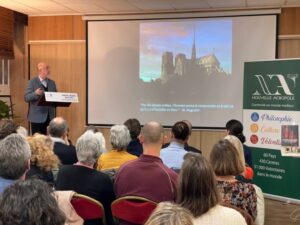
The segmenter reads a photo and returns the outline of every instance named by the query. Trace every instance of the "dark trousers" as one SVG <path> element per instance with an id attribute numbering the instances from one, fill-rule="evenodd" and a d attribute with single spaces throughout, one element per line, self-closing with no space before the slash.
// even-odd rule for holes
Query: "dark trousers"
<path id="1" fill-rule="evenodd" d="M 49 113 L 46 120 L 44 123 L 35 123 L 31 122 L 31 133 L 32 135 L 36 133 L 38 133 L 46 135 L 47 133 L 47 128 L 49 124 L 50 120 Z"/>

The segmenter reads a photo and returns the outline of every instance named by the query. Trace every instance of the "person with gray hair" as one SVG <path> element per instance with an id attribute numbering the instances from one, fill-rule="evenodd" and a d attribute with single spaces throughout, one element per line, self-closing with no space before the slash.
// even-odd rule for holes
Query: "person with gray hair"
<path id="1" fill-rule="evenodd" d="M 66 121 L 61 117 L 56 117 L 50 121 L 49 125 L 47 129 L 49 135 L 54 143 L 53 151 L 58 157 L 63 165 L 71 165 L 77 162 L 76 150 L 74 146 L 69 144 L 68 137 L 68 125 Z"/>
<path id="2" fill-rule="evenodd" d="M 103 145 L 104 139 L 102 133 L 98 132 L 94 133 L 92 130 L 88 130 L 82 135 L 78 138 L 76 145 L 76 152 L 78 160 L 77 164 L 71 165 L 64 165 L 59 171 L 57 176 L 56 185 L 56 190 L 72 190 L 76 192 L 81 194 L 86 195 L 99 201 L 104 205 L 105 213 L 107 224 L 114 224 L 113 219 L 111 212 L 110 206 L 115 197 L 113 189 L 113 185 L 111 180 L 108 175 L 105 174 L 94 169 L 95 164 L 98 158 L 104 150 Z"/>
<path id="3" fill-rule="evenodd" d="M 30 169 L 30 161 L 31 153 L 29 145 L 25 139 L 25 138 L 18 134 L 10 134 L 0 142 L 0 193 L 2 193 L 5 188 L 11 185 L 15 181 L 20 179 L 24 181 L 26 172 Z"/>
<path id="4" fill-rule="evenodd" d="M 106 153 L 102 154 L 99 158 L 98 163 L 97 170 L 104 170 L 119 169 L 120 166 L 126 162 L 132 160 L 136 159 L 137 157 L 127 152 L 127 147 L 131 139 L 130 138 L 130 134 L 128 128 L 124 125 L 115 125 L 111 127 L 110 132 L 110 138 L 111 144 L 113 149 Z"/>

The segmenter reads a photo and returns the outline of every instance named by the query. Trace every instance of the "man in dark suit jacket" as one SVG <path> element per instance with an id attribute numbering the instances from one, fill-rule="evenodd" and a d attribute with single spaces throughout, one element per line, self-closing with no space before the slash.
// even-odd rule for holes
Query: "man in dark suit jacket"
<path id="1" fill-rule="evenodd" d="M 27 86 L 24 96 L 25 101 L 29 103 L 28 119 L 31 123 L 31 133 L 33 134 L 37 132 L 42 134 L 46 134 L 46 130 L 49 123 L 51 119 L 55 117 L 55 106 L 37 106 L 40 99 L 44 94 L 45 91 L 53 92 L 57 91 L 55 82 L 47 77 L 50 73 L 50 69 L 48 65 L 44 62 L 40 62 L 37 66 L 38 72 L 38 76 L 30 80 Z"/>
<path id="2" fill-rule="evenodd" d="M 48 127 L 48 132 L 54 142 L 54 147 L 53 151 L 58 157 L 63 165 L 71 165 L 77 162 L 78 161 L 77 159 L 76 150 L 74 146 L 69 144 L 68 137 L 68 125 L 66 121 L 61 117 L 57 117 L 53 119 L 52 119 Z"/>

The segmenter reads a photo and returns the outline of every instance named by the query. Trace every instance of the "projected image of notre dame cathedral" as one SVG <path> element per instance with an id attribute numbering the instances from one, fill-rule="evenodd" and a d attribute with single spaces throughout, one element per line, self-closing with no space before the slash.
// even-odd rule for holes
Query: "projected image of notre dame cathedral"
<path id="1" fill-rule="evenodd" d="M 190 59 L 188 59 L 184 53 L 180 53 L 175 56 L 175 63 L 174 65 L 173 53 L 168 51 L 163 53 L 162 58 L 161 71 L 161 75 L 160 80 L 163 85 L 169 82 L 169 80 L 178 77 L 186 78 L 190 76 L 202 76 L 225 75 L 230 75 L 225 72 L 221 66 L 219 61 L 215 54 L 211 54 L 207 55 L 197 58 L 196 53 L 195 36 L 195 32 L 194 34 L 193 45 Z"/>

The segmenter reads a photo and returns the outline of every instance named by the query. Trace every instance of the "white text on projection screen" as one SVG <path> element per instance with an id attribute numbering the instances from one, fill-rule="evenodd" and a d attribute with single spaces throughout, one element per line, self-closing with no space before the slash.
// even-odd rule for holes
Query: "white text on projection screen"
<path id="1" fill-rule="evenodd" d="M 274 59 L 276 42 L 276 16 L 252 16 L 247 17 L 196 19 L 133 21 L 88 22 L 88 53 L 89 57 L 88 66 L 88 124 L 110 124 L 123 123 L 126 119 L 134 117 L 139 119 L 143 123 L 153 120 L 159 121 L 164 125 L 171 125 L 179 120 L 186 119 L 191 121 L 194 126 L 205 127 L 224 127 L 226 121 L 233 118 L 242 119 L 243 71 L 243 63 L 246 61 Z"/>

